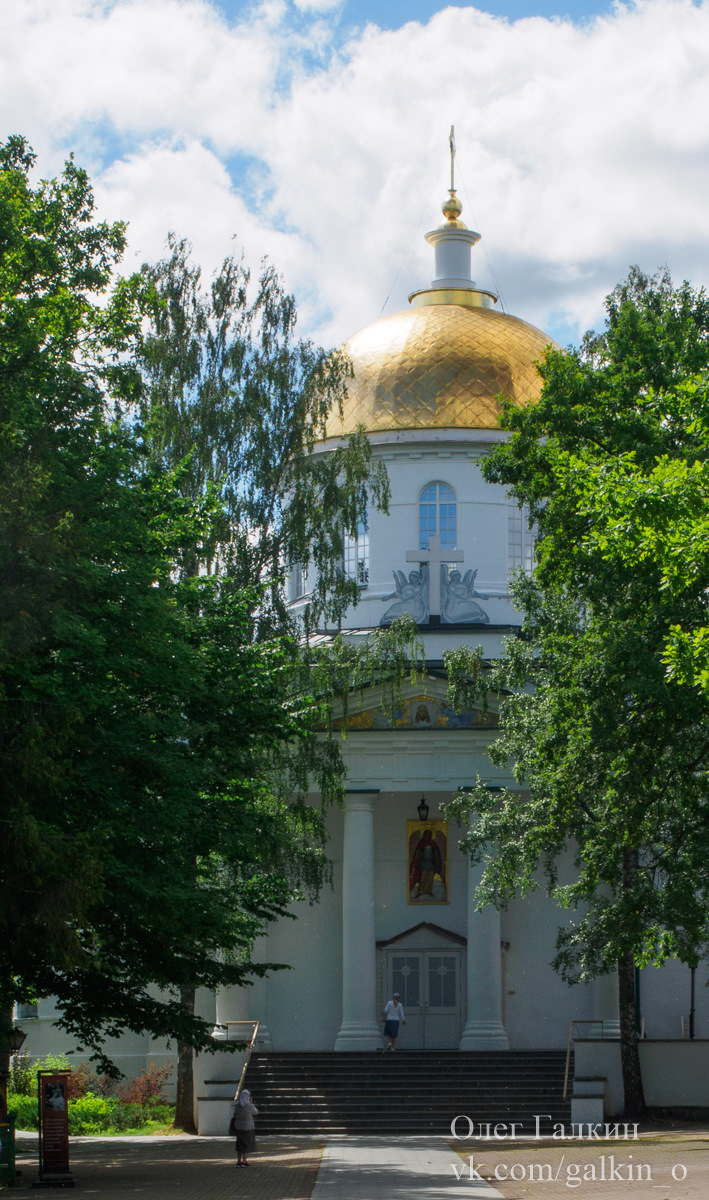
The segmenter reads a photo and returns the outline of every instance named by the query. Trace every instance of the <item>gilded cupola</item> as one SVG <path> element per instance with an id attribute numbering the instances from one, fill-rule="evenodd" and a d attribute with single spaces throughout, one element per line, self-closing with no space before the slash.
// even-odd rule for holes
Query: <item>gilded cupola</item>
<path id="1" fill-rule="evenodd" d="M 362 424 L 367 432 L 434 428 L 497 429 L 501 394 L 522 406 L 539 399 L 542 384 L 535 365 L 554 341 L 533 325 L 498 310 L 494 293 L 478 288 L 471 276 L 471 250 L 481 237 L 461 221 L 462 206 L 453 183 L 454 145 L 451 137 L 451 187 L 442 207 L 444 222 L 424 236 L 435 252 L 435 276 L 429 287 L 412 293 L 408 310 L 381 319 L 357 332 L 344 346 L 354 369 L 342 415 L 333 413 L 327 426 L 330 437 L 350 433 Z"/>

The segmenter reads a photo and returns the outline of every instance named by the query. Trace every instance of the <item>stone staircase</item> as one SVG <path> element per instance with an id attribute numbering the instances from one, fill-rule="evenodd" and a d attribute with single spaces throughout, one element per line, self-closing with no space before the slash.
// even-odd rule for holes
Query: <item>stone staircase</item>
<path id="1" fill-rule="evenodd" d="M 570 1100 L 562 1100 L 565 1063 L 565 1051 L 534 1050 L 499 1052 L 397 1051 L 393 1053 L 275 1052 L 253 1054 L 244 1084 L 252 1091 L 259 1110 L 257 1129 L 260 1134 L 451 1134 L 451 1121 L 458 1115 L 471 1118 L 479 1135 L 479 1123 L 518 1123 L 517 1134 L 533 1134 L 535 1113 L 569 1124 L 571 1115 Z M 469 1123 L 461 1119 L 455 1131 L 460 1135 L 467 1133 Z M 552 1125 L 545 1118 L 541 1129 L 550 1134 Z"/>

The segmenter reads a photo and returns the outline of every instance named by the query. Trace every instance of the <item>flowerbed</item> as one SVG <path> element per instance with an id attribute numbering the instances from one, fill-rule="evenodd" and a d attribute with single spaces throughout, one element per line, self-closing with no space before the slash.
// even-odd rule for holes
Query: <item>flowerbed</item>
<path id="1" fill-rule="evenodd" d="M 8 1093 L 8 1110 L 16 1115 L 16 1128 L 26 1130 L 38 1130 L 38 1109 L 36 1072 L 39 1068 L 68 1071 L 68 1121 L 70 1135 L 96 1135 L 147 1134 L 158 1132 L 171 1126 L 174 1118 L 174 1108 L 168 1101 L 164 1091 L 170 1069 L 151 1067 L 136 1079 L 119 1083 L 94 1076 L 86 1066 L 72 1067 L 63 1059 L 44 1060 L 29 1064 L 25 1056 L 15 1056 L 19 1061 L 13 1062 Z"/>
<path id="2" fill-rule="evenodd" d="M 116 1097 L 101 1097 L 88 1094 L 68 1102 L 69 1134 L 74 1135 L 149 1134 L 171 1126 L 174 1116 L 174 1107 L 167 1105 L 124 1104 Z M 38 1129 L 38 1111 L 37 1098 L 30 1096 L 17 1096 L 10 1093 L 8 1097 L 8 1109 L 16 1115 L 17 1129 L 34 1130 Z"/>

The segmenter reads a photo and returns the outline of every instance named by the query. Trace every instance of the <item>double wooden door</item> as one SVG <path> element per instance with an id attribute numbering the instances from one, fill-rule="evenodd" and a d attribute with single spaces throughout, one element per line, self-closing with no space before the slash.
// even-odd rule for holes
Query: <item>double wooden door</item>
<path id="1" fill-rule="evenodd" d="M 406 1017 L 406 1025 L 399 1030 L 401 1049 L 458 1049 L 461 1034 L 463 953 L 460 949 L 389 951 L 387 956 L 388 998 L 395 992 L 399 993 Z"/>

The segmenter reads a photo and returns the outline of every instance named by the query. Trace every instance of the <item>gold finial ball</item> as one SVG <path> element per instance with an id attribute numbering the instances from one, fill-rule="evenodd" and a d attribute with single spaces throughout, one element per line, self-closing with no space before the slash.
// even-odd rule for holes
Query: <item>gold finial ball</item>
<path id="1" fill-rule="evenodd" d="M 451 189 L 449 192 L 449 198 L 445 200 L 442 206 L 443 215 L 449 220 L 453 221 L 458 219 L 462 211 L 462 202 L 457 198 L 455 190 Z"/>

